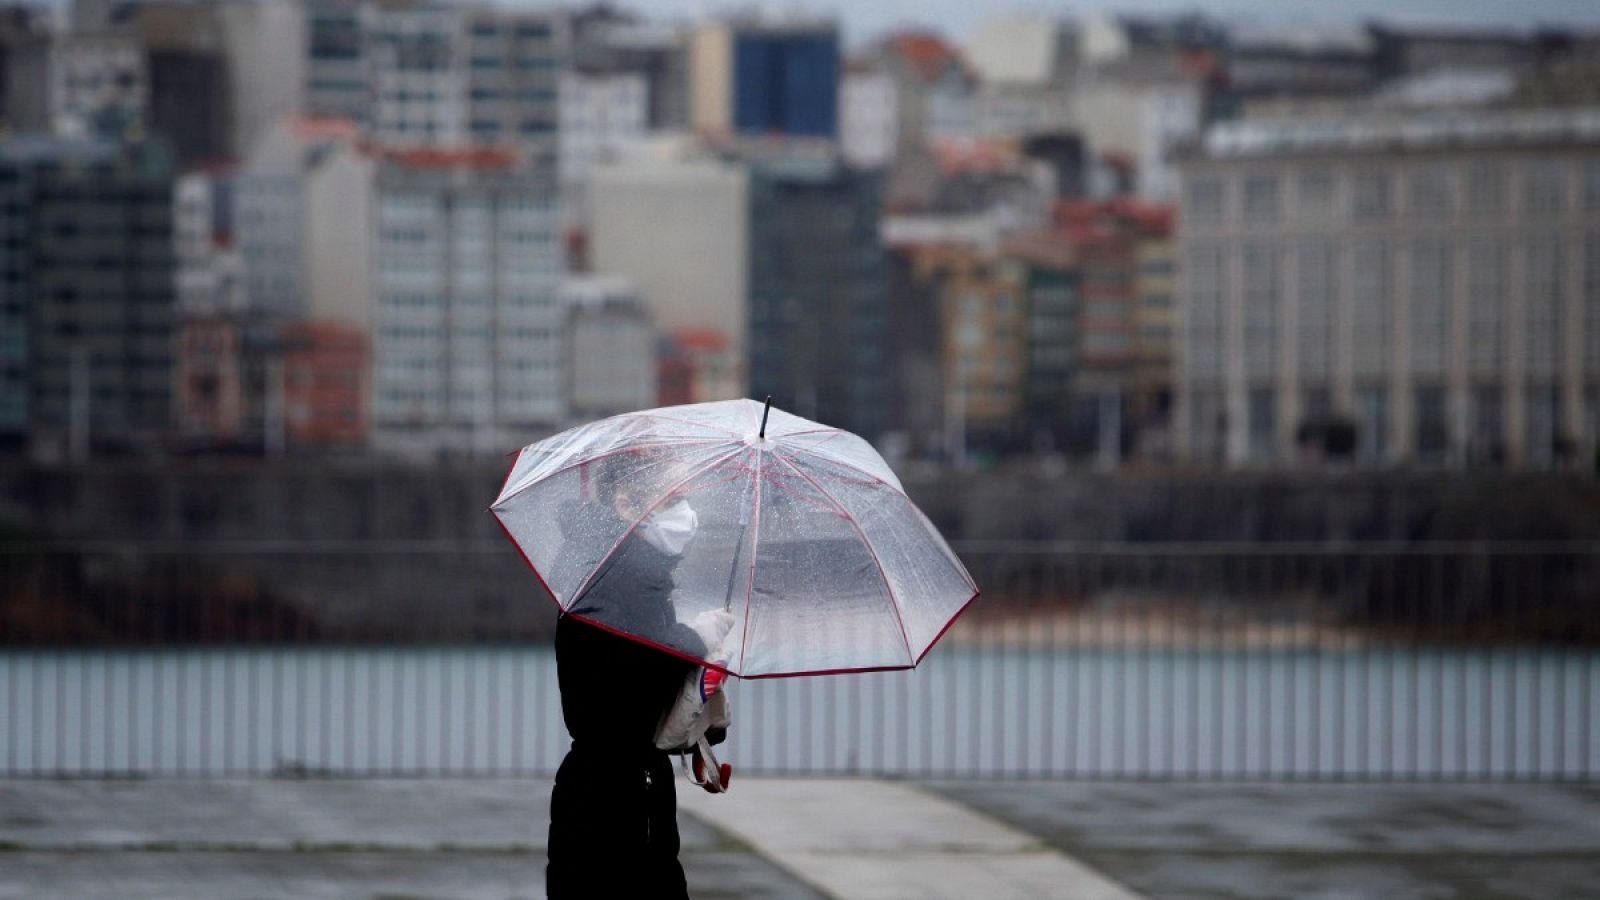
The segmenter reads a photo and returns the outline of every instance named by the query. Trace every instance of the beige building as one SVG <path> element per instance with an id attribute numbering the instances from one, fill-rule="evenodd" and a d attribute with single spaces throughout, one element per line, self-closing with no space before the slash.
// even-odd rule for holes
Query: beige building
<path id="1" fill-rule="evenodd" d="M 1342 416 L 1356 423 L 1359 458 L 1370 464 L 1468 464 L 1497 462 L 1538 467 L 1593 455 L 1600 430 L 1600 108 L 1239 121 L 1214 128 L 1182 164 L 1178 447 L 1192 458 L 1241 465 L 1271 464 L 1291 457 L 1301 424 Z"/>
<path id="2" fill-rule="evenodd" d="M 724 336 L 735 360 L 745 359 L 749 176 L 741 165 L 717 157 L 686 138 L 663 138 L 640 145 L 620 159 L 597 163 L 591 171 L 588 198 L 589 245 L 594 273 L 625 277 L 638 287 L 656 325 L 667 332 L 689 329 L 714 331 Z M 745 379 L 742 369 L 728 380 L 729 396 L 704 397 L 699 399 L 729 399 L 743 396 Z"/>

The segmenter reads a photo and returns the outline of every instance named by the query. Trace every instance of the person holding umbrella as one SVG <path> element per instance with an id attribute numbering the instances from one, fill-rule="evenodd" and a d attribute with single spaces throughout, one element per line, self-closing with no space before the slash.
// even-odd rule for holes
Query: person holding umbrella
<path id="1" fill-rule="evenodd" d="M 711 695 L 720 677 L 769 678 L 914 668 L 978 594 L 978 586 L 872 445 L 859 437 L 746 399 L 644 410 L 589 423 L 522 448 L 490 510 L 563 615 L 557 627 L 557 672 L 573 748 L 561 767 L 552 804 L 550 895 L 684 896 L 669 766 L 657 743 L 676 750 L 678 711 Z M 712 760 L 708 741 L 691 736 L 714 792 L 725 786 L 727 769 Z"/>
<path id="2" fill-rule="evenodd" d="M 636 454 L 631 460 L 594 466 L 594 488 L 599 504 L 569 503 L 563 510 L 563 529 L 573 536 L 593 528 L 628 529 L 609 560 L 589 580 L 576 603 L 558 619 L 555 644 L 562 713 L 573 743 L 559 770 L 552 796 L 546 886 L 548 897 L 628 896 L 687 897 L 686 878 L 678 860 L 679 844 L 673 775 L 667 752 L 654 745 L 657 727 L 695 665 L 665 651 L 634 641 L 577 617 L 606 608 L 625 609 L 627 628 L 669 637 L 673 645 L 699 657 L 731 626 L 731 616 L 720 610 L 697 616 L 693 626 L 679 623 L 673 608 L 674 572 L 697 529 L 697 515 L 684 498 L 648 510 L 650 485 L 636 476 L 642 461 Z M 723 741 L 726 731 L 717 728 L 707 735 L 710 744 Z M 599 524 L 592 519 L 609 515 L 616 521 Z"/>

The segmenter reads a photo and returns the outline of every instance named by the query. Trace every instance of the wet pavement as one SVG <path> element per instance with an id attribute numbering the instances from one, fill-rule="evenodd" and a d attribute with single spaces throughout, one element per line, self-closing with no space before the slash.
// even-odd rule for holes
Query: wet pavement
<path id="1" fill-rule="evenodd" d="M 535 780 L 424 779 L 407 780 L 74 780 L 0 781 L 0 898 L 204 898 L 210 900 L 241 898 L 329 898 L 501 900 L 542 897 L 549 785 Z M 696 898 L 815 898 L 817 893 L 731 837 L 689 817 L 682 817 L 683 860 L 692 893 Z"/>
<path id="2" fill-rule="evenodd" d="M 1018 782 L 997 783 L 939 782 L 928 787 L 1030 833 L 1139 892 L 1155 898 L 1486 898 L 1600 898 L 1600 786 L 1539 784 L 1229 784 Z"/>
<path id="3" fill-rule="evenodd" d="M 1201 898 L 1600 898 L 1600 785 L 1506 784 L 1241 784 L 818 780 L 745 778 L 728 798 L 690 796 L 682 785 L 683 861 L 697 898 L 926 897 L 1011 896 Z M 532 898 L 541 896 L 549 786 L 540 779 L 263 780 L 0 780 L 0 898 L 383 898 Z"/>

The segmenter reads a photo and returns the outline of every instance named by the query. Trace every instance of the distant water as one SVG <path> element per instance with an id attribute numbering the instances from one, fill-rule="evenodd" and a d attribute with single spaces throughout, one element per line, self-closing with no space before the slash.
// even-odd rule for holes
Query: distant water
<path id="1" fill-rule="evenodd" d="M 736 726 L 723 755 L 744 771 L 910 775 L 1129 777 L 1501 777 L 1590 778 L 1600 775 L 1600 652 L 1349 650 L 1021 649 L 942 646 L 915 672 L 733 683 Z M 565 750 L 551 654 L 547 648 L 310 649 L 5 652 L 0 659 L 0 773 L 19 775 L 92 774 L 240 774 L 308 771 L 341 774 L 503 774 L 552 772 Z"/>

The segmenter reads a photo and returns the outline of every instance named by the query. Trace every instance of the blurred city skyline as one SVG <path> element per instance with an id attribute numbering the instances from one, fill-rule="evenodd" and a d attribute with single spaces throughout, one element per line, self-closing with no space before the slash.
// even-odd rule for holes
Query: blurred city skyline
<path id="1" fill-rule="evenodd" d="M 1393 23 L 1525 28 L 1600 25 L 1600 5 L 1584 0 L 1537 0 L 1529 4 L 1510 3 L 1505 0 L 1354 0 L 1333 4 L 1318 0 L 1033 0 L 1016 0 L 1000 4 L 975 4 L 961 0 L 889 0 L 865 4 L 811 0 L 741 2 L 734 0 L 625 0 L 606 4 L 618 10 L 659 21 L 689 22 L 752 12 L 768 17 L 828 18 L 839 22 L 850 45 L 871 41 L 888 31 L 925 28 L 956 38 L 964 37 L 988 19 L 1015 16 L 1060 18 L 1092 15 L 1209 16 L 1230 25 L 1254 25 L 1276 29 L 1358 26 L 1369 19 Z M 514 10 L 582 9 L 589 4 L 540 0 L 496 0 L 492 5 Z M 27 0 L 23 3 L 65 13 L 71 0 Z"/>
<path id="2" fill-rule="evenodd" d="M 890 0 L 868 3 L 828 2 L 809 0 L 742 2 L 735 0 L 633 0 L 613 4 L 618 8 L 656 19 L 696 20 L 753 11 L 769 16 L 827 17 L 839 20 L 850 43 L 867 42 L 888 31 L 927 27 L 954 38 L 964 37 L 988 19 L 1014 16 L 1061 18 L 1091 15 L 1147 15 L 1165 17 L 1194 14 L 1218 18 L 1231 25 L 1251 24 L 1270 27 L 1358 25 L 1372 18 L 1396 23 L 1449 24 L 1526 27 L 1600 24 L 1600 5 L 1584 0 L 1537 0 L 1529 4 L 1508 3 L 1504 0 L 1348 0 L 1337 4 L 1318 0 L 1059 0 L 1052 2 L 1021 0 L 994 4 L 947 0 Z M 508 8 L 550 8 L 549 0 L 498 0 Z"/>

